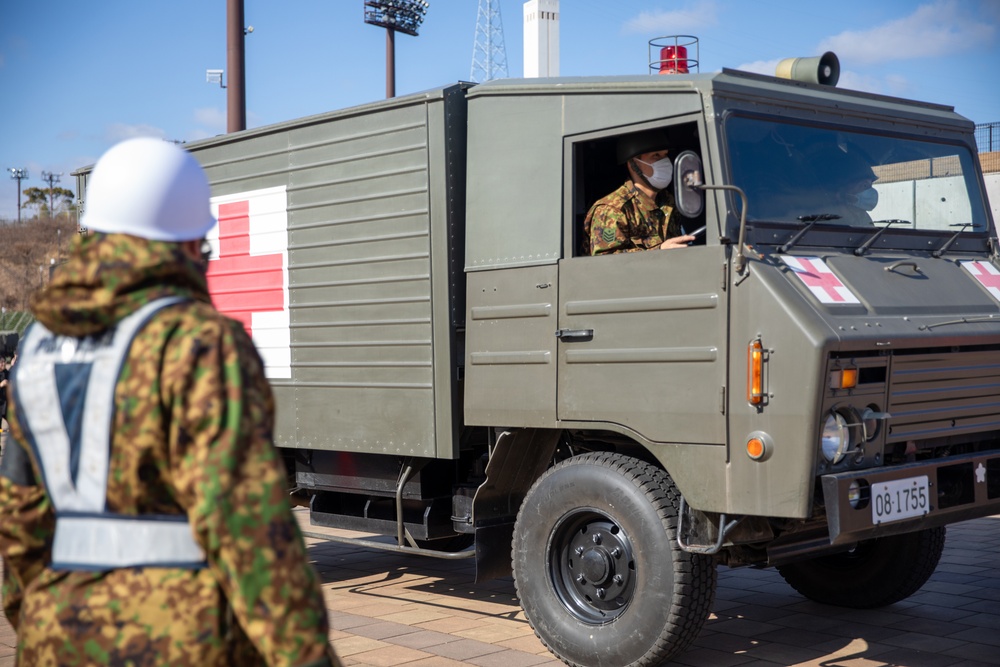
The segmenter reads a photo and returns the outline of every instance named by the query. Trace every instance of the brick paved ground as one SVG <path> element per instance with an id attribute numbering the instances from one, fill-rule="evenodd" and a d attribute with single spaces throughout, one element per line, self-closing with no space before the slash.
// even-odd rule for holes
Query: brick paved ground
<path id="1" fill-rule="evenodd" d="M 713 613 L 693 648 L 673 663 L 690 667 L 789 667 L 983 667 L 1000 665 L 1000 520 L 999 516 L 962 523 L 950 529 L 942 563 L 926 586 L 908 600 L 877 611 L 857 611 L 828 607 L 807 601 L 790 589 L 773 570 L 721 569 L 719 590 Z M 471 563 L 413 557 L 310 539 L 310 553 L 322 577 L 332 624 L 330 639 L 347 666 L 444 667 L 463 665 L 510 667 L 558 665 L 533 634 L 517 604 L 511 579 L 473 585 Z M 0 667 L 13 665 L 14 634 L 0 617 Z"/>

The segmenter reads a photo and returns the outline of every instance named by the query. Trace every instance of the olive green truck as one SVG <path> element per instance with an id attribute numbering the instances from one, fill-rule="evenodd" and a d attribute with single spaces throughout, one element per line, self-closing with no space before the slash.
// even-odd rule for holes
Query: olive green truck
<path id="1" fill-rule="evenodd" d="M 892 604 L 920 589 L 939 562 L 947 524 L 1000 512 L 1000 262 L 970 121 L 943 106 L 724 69 L 714 74 L 493 81 L 463 84 L 190 143 L 210 177 L 218 221 L 208 279 L 217 307 L 246 324 L 260 350 L 277 399 L 276 442 L 285 455 L 294 499 L 309 506 L 313 524 L 391 536 L 363 540 L 365 545 L 448 558 L 476 558 L 478 578 L 513 575 L 519 599 L 534 630 L 555 655 L 571 665 L 654 665 L 682 651 L 701 629 L 713 601 L 717 566 L 775 566 L 792 587 L 817 602 L 860 608 Z M 667 132 L 675 170 L 670 192 L 686 231 L 707 227 L 689 248 L 593 256 L 581 254 L 583 222 L 590 206 L 627 179 L 615 151 L 620 137 L 653 128 Z M 77 173 L 83 193 L 89 169 Z"/>

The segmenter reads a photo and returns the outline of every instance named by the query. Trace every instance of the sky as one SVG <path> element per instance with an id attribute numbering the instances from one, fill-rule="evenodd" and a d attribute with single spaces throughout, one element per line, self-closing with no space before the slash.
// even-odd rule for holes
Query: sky
<path id="1" fill-rule="evenodd" d="M 226 0 L 30 0 L 0 0 L 0 219 L 17 219 L 17 185 L 6 169 L 27 168 L 29 176 L 21 188 L 48 186 L 40 179 L 43 171 L 62 175 L 58 186 L 77 191 L 72 171 L 94 163 L 104 151 L 122 139 L 142 135 L 189 142 L 226 132 L 226 91 L 206 80 L 206 70 L 226 68 Z M 1000 0 L 700 0 L 560 0 L 560 76 L 649 75 L 650 39 L 670 35 L 693 35 L 699 38 L 696 56 L 703 74 L 726 67 L 771 74 L 780 58 L 837 53 L 842 69 L 839 87 L 947 104 L 977 124 L 1000 121 Z M 364 0 L 244 0 L 246 24 L 255 30 L 246 36 L 246 124 L 250 128 L 385 99 L 386 31 L 364 23 Z M 471 79 L 480 0 L 431 0 L 418 37 L 396 34 L 396 94 L 402 95 Z M 523 76 L 523 0 L 494 0 L 499 4 L 508 77 Z"/>

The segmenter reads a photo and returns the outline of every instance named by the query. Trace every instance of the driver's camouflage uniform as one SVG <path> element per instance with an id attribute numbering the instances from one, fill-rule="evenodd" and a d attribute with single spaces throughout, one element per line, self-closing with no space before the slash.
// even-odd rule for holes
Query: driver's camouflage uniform
<path id="1" fill-rule="evenodd" d="M 626 181 L 624 185 L 595 203 L 585 217 L 583 235 L 583 254 L 592 255 L 631 252 L 657 248 L 666 240 L 684 234 L 678 215 L 674 215 L 673 196 L 668 191 L 661 191 L 655 201 L 634 187 L 631 181 Z"/>

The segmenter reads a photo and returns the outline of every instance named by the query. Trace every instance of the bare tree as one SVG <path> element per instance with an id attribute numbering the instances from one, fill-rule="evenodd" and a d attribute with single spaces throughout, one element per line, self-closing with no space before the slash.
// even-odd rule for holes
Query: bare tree
<path id="1" fill-rule="evenodd" d="M 76 233 L 77 227 L 73 220 L 45 217 L 36 218 L 19 224 L 0 224 L 0 302 L 8 311 L 27 310 L 30 296 L 35 290 L 48 282 L 51 268 L 66 256 L 70 241 Z"/>

